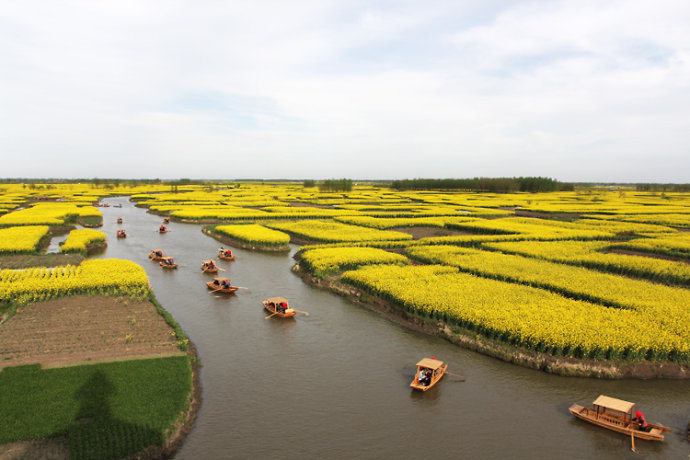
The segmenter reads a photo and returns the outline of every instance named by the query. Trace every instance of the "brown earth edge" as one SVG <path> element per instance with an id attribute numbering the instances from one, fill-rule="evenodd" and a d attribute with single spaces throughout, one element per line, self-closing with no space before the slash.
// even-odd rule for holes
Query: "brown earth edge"
<path id="1" fill-rule="evenodd" d="M 574 358 L 558 357 L 518 347 L 486 338 L 468 330 L 457 327 L 452 328 L 443 322 L 434 321 L 407 313 L 393 303 L 367 293 L 360 289 L 340 282 L 339 275 L 321 279 L 301 269 L 298 262 L 291 270 L 309 284 L 331 291 L 384 316 L 396 323 L 416 331 L 441 337 L 459 346 L 520 366 L 562 376 L 585 377 L 608 379 L 649 379 L 656 378 L 679 379 L 690 379 L 690 366 L 666 361 L 662 362 L 640 361 L 635 362 L 621 361 L 616 362 L 606 361 L 584 360 Z"/>
<path id="2" fill-rule="evenodd" d="M 173 428 L 171 434 L 162 446 L 150 446 L 142 451 L 127 457 L 126 460 L 147 460 L 171 458 L 180 447 L 186 437 L 191 431 L 201 403 L 201 387 L 199 375 L 199 362 L 194 344 L 190 340 L 188 352 L 192 369 L 192 391 L 189 397 L 187 411 L 182 415 L 181 420 Z M 0 445 L 0 460 L 17 460 L 21 459 L 32 460 L 69 460 L 69 438 L 65 436 L 46 439 L 39 439 L 19 441 Z"/>
<path id="3" fill-rule="evenodd" d="M 228 236 L 203 228 L 202 228 L 201 232 L 221 242 L 235 247 L 266 252 L 288 252 L 290 249 L 289 245 L 279 246 L 267 246 L 250 244 L 236 240 Z"/>
<path id="4" fill-rule="evenodd" d="M 176 451 L 180 448 L 184 440 L 191 431 L 202 401 L 201 394 L 201 387 L 199 373 L 200 366 L 195 345 L 189 340 L 188 356 L 190 356 L 190 363 L 192 370 L 192 390 L 188 402 L 188 411 L 182 416 L 182 420 L 174 427 L 171 434 L 163 446 L 151 446 L 143 451 L 126 458 L 129 460 L 135 460 L 164 459 L 171 458 Z"/>

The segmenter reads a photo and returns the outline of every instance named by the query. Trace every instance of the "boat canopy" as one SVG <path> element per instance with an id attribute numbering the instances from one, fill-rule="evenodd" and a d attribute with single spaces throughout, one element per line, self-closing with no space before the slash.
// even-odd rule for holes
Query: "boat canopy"
<path id="1" fill-rule="evenodd" d="M 635 403 L 633 403 L 603 395 L 601 395 L 593 402 L 593 406 L 594 405 L 602 407 L 624 413 L 631 413 Z"/>
<path id="2" fill-rule="evenodd" d="M 267 299 L 266 302 L 275 304 L 279 304 L 284 302 L 287 306 L 288 302 L 288 300 L 282 297 L 274 297 Z"/>
<path id="3" fill-rule="evenodd" d="M 438 360 L 429 358 L 425 358 L 418 362 L 417 365 L 418 367 L 431 368 L 429 369 L 435 370 L 439 368 L 444 364 L 443 361 Z"/>

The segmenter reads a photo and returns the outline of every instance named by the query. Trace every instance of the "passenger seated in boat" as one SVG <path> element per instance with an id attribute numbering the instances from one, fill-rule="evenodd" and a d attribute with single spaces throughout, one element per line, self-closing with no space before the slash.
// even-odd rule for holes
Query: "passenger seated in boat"
<path id="1" fill-rule="evenodd" d="M 286 305 L 284 302 L 281 302 L 277 305 L 276 310 L 279 312 L 284 313 L 286 309 L 287 306 Z"/>
<path id="2" fill-rule="evenodd" d="M 226 250 L 225 252 L 225 256 L 230 257 L 232 254 L 230 250 Z"/>
<path id="3" fill-rule="evenodd" d="M 418 379 L 421 384 L 425 386 L 429 385 L 430 383 L 430 374 L 428 369 L 420 369 Z"/>
<path id="4" fill-rule="evenodd" d="M 231 286 L 230 285 L 227 280 L 223 280 L 221 283 L 221 287 L 225 289 L 227 289 Z"/>
<path id="5" fill-rule="evenodd" d="M 644 416 L 640 411 L 636 411 L 635 414 L 635 418 L 634 416 L 633 421 L 637 421 L 639 424 L 639 429 L 640 431 L 644 431 L 646 432 L 650 430 L 650 428 Z"/>
<path id="6" fill-rule="evenodd" d="M 218 286 L 219 284 L 218 280 L 214 280 L 213 283 L 215 286 Z"/>

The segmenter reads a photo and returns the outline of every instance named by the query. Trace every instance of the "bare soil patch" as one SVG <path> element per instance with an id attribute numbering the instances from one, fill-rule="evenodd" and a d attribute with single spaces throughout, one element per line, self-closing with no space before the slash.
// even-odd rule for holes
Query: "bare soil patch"
<path id="1" fill-rule="evenodd" d="M 21 441 L 4 444 L 0 444 L 0 460 L 69 460 L 69 441 L 67 437 L 59 437 L 57 438 L 32 440 L 30 441 Z"/>
<path id="2" fill-rule="evenodd" d="M 50 267 L 66 265 L 79 265 L 85 258 L 82 254 L 76 253 L 68 254 L 36 254 L 14 255 L 0 255 L 0 268 L 7 269 L 15 269 L 44 266 L 45 267 Z"/>
<path id="3" fill-rule="evenodd" d="M 34 304 L 18 309 L 17 313 L 0 326 L 0 368 L 37 363 L 44 367 L 58 367 L 93 362 L 132 359 L 139 357 L 167 356 L 183 354 L 177 346 L 175 337 L 171 335 L 172 330 L 158 313 L 154 305 L 147 301 L 135 301 L 127 297 L 81 296 L 71 296 Z"/>

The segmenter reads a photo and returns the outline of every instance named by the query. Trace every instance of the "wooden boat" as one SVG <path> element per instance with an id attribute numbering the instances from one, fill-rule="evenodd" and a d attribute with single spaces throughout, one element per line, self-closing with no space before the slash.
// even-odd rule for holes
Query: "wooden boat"
<path id="1" fill-rule="evenodd" d="M 440 381 L 447 369 L 448 364 L 434 358 L 425 358 L 417 363 L 417 371 L 414 379 L 410 385 L 414 390 L 427 391 Z M 426 373 L 430 374 L 427 382 L 421 382 L 419 379 L 419 374 L 423 371 Z"/>
<path id="2" fill-rule="evenodd" d="M 296 310 L 289 308 L 289 304 L 288 300 L 282 297 L 274 297 L 262 301 L 264 308 L 276 316 L 283 318 L 288 318 L 296 316 Z"/>
<path id="3" fill-rule="evenodd" d="M 163 253 L 163 251 L 159 249 L 155 249 L 150 251 L 149 255 L 149 259 L 155 261 L 159 261 L 166 257 Z"/>
<path id="4" fill-rule="evenodd" d="M 218 272 L 218 268 L 212 260 L 206 260 L 202 262 L 202 266 L 201 267 L 202 273 L 210 273 L 214 274 Z"/>
<path id="5" fill-rule="evenodd" d="M 174 264 L 174 259 L 171 257 L 163 257 L 159 262 L 160 266 L 166 269 L 175 269 L 179 266 L 175 263 Z"/>
<path id="6" fill-rule="evenodd" d="M 577 404 L 573 404 L 569 409 L 570 413 L 578 418 L 598 426 L 641 439 L 657 441 L 663 441 L 665 436 L 662 434 L 671 430 L 669 428 L 659 425 L 648 423 L 648 431 L 641 431 L 639 427 L 639 423 L 633 419 L 633 411 L 635 403 L 625 401 L 603 395 L 600 395 L 593 403 L 591 408 L 581 406 Z"/>
<path id="7" fill-rule="evenodd" d="M 225 293 L 232 293 L 236 292 L 239 288 L 230 284 L 230 278 L 214 278 L 213 280 L 206 283 L 207 287 L 214 292 Z"/>
<path id="8" fill-rule="evenodd" d="M 231 250 L 222 248 L 220 248 L 217 257 L 223 260 L 235 260 L 235 257 Z"/>
<path id="9" fill-rule="evenodd" d="M 164 225 L 161 225 L 159 229 L 159 233 L 167 233 L 168 230 L 167 229 Z"/>
<path id="10" fill-rule="evenodd" d="M 170 219 L 167 217 L 166 216 L 163 220 L 164 225 L 165 224 L 169 224 L 170 223 Z"/>
<path id="11" fill-rule="evenodd" d="M 127 235 L 124 229 L 120 229 L 116 231 L 117 238 L 126 238 L 127 236 Z"/>
<path id="12" fill-rule="evenodd" d="M 117 223 L 120 224 L 124 223 L 123 222 L 123 219 L 120 217 L 117 218 Z"/>

